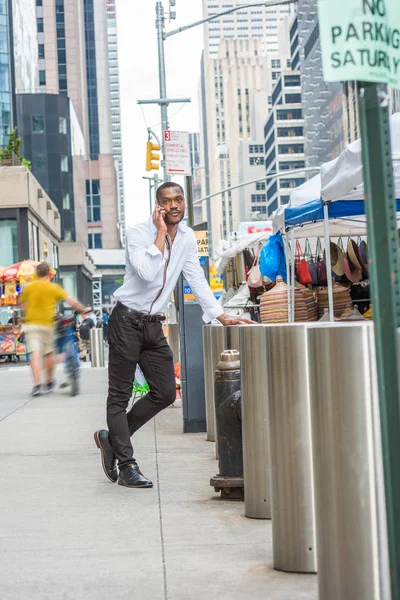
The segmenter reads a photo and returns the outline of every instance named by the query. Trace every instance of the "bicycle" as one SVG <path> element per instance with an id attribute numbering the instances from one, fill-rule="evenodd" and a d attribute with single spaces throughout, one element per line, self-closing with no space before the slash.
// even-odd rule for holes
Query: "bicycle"
<path id="1" fill-rule="evenodd" d="M 63 352 L 65 356 L 64 361 L 64 370 L 67 380 L 67 384 L 69 388 L 70 396 L 75 396 L 79 394 L 80 388 L 79 382 L 80 378 L 80 368 L 79 351 L 76 338 L 75 329 L 75 315 L 70 315 L 61 318 L 59 332 L 63 342 Z"/>

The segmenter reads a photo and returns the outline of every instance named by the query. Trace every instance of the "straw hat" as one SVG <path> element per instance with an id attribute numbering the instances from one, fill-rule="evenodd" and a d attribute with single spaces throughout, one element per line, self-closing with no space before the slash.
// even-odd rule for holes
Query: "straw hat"
<path id="1" fill-rule="evenodd" d="M 357 283 L 361 281 L 362 277 L 362 270 L 355 267 L 351 260 L 350 259 L 348 254 L 347 253 L 344 259 L 344 271 L 346 276 L 349 281 L 353 283 Z"/>
<path id="2" fill-rule="evenodd" d="M 366 271 L 366 267 L 361 257 L 357 244 L 350 238 L 347 245 L 347 255 L 349 259 L 356 269 L 363 271 Z"/>
<path id="3" fill-rule="evenodd" d="M 344 261 L 345 255 L 341 248 L 335 243 L 331 242 L 330 244 L 331 260 L 331 267 L 334 274 L 341 276 L 345 274 L 344 267 Z M 326 263 L 326 253 L 324 250 L 324 259 Z"/>

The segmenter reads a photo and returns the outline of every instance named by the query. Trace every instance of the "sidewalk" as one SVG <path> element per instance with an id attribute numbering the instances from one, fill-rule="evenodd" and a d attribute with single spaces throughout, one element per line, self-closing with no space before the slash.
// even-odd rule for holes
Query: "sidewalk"
<path id="1" fill-rule="evenodd" d="M 214 457 L 214 444 L 206 442 L 204 434 L 186 435 L 181 434 L 182 417 L 180 408 L 167 409 L 135 435 L 134 443 L 140 468 L 155 484 L 153 489 L 132 490 L 110 483 L 103 474 L 98 451 L 93 442 L 93 431 L 105 424 L 106 371 L 102 369 L 83 369 L 82 394 L 74 399 L 61 392 L 29 400 L 30 376 L 26 367 L 1 370 L 0 429 L 0 484 L 1 494 L 0 529 L 0 587 L 2 600 L 225 600 L 317 600 L 317 581 L 315 576 L 292 575 L 273 571 L 272 564 L 271 523 L 244 518 L 244 503 L 220 501 L 209 484 L 209 478 L 217 472 L 217 463 Z"/>

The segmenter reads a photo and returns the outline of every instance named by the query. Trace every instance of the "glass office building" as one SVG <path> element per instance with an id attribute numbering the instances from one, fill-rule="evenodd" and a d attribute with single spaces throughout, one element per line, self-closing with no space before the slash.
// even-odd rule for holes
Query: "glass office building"
<path id="1" fill-rule="evenodd" d="M 10 23 L 9 0 L 0 0 L 0 148 L 4 148 L 7 144 L 12 127 L 13 86 L 12 81 L 12 52 Z"/>
<path id="2" fill-rule="evenodd" d="M 343 118 L 343 92 L 341 83 L 326 83 L 323 78 L 321 48 L 318 21 L 318 15 L 317 0 L 298 0 L 298 27 L 300 58 L 301 88 L 303 104 L 306 167 L 317 166 L 338 156 L 343 148 L 345 141 Z"/>

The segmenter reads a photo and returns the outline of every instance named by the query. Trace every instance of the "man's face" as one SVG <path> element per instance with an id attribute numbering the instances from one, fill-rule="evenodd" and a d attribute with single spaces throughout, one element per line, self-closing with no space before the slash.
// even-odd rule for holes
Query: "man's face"
<path id="1" fill-rule="evenodd" d="M 181 222 L 185 215 L 185 202 L 184 197 L 179 187 L 173 187 L 163 189 L 159 202 L 160 206 L 165 210 L 165 222 L 170 225 L 175 225 Z"/>

